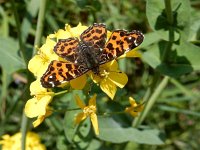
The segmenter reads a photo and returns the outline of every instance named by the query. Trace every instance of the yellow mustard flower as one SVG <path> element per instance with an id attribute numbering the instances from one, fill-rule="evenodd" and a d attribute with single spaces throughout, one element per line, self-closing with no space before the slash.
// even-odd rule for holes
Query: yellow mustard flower
<path id="1" fill-rule="evenodd" d="M 126 107 L 125 110 L 125 112 L 129 113 L 131 116 L 136 117 L 138 116 L 138 113 L 142 111 L 144 107 L 144 105 L 142 104 L 137 104 L 135 100 L 136 99 L 134 99 L 131 97 L 129 97 L 129 102 L 131 106 L 130 107 Z"/>
<path id="2" fill-rule="evenodd" d="M 75 96 L 76 102 L 79 107 L 84 111 L 80 113 L 76 116 L 75 120 L 75 124 L 79 124 L 80 122 L 84 120 L 88 117 L 90 117 L 90 119 L 91 121 L 96 135 L 99 135 L 98 120 L 97 121 L 96 109 L 97 111 L 96 106 L 96 93 L 89 101 L 89 105 L 87 106 L 84 104 L 78 95 Z"/>
<path id="3" fill-rule="evenodd" d="M 101 89 L 112 99 L 113 99 L 117 90 L 117 86 L 121 88 L 123 88 L 126 84 L 128 80 L 128 78 L 126 74 L 122 72 L 118 69 L 118 65 L 116 60 L 114 60 L 110 62 L 105 64 L 101 65 L 99 69 L 99 75 L 97 75 L 92 72 L 90 73 L 91 77 L 92 78 L 94 82 L 99 84 Z"/>
<path id="4" fill-rule="evenodd" d="M 38 50 L 37 54 L 29 61 L 28 68 L 34 75 L 37 79 L 35 81 L 31 83 L 30 88 L 31 95 L 35 97 L 28 100 L 25 106 L 25 113 L 27 117 L 32 118 L 37 117 L 37 120 L 33 122 L 34 127 L 35 127 L 42 123 L 45 118 L 45 117 L 49 116 L 52 112 L 51 108 L 48 106 L 52 99 L 54 95 L 54 93 L 49 89 L 42 87 L 40 80 L 40 79 L 45 72 L 48 67 L 49 63 L 53 60 L 64 60 L 58 56 L 53 50 L 56 43 L 59 39 L 65 39 L 71 37 L 79 37 L 79 36 L 87 27 L 80 24 L 76 27 L 72 28 L 68 25 L 66 25 L 65 30 L 60 29 L 54 34 L 50 34 L 46 39 L 45 44 L 42 45 Z M 84 75 L 76 79 L 70 81 L 70 84 L 72 88 L 77 89 L 83 89 L 86 83 L 86 75 Z M 62 85 L 66 85 L 68 83 L 66 83 Z"/>
<path id="5" fill-rule="evenodd" d="M 34 118 L 37 117 L 37 119 L 33 122 L 33 126 L 36 127 L 42 123 L 44 119 L 50 115 L 51 115 L 52 111 L 52 110 L 48 105 L 51 101 L 52 100 L 52 96 L 48 95 L 45 95 L 45 96 L 38 98 L 39 97 L 35 97 L 31 99 L 29 99 L 25 105 L 25 112 L 26 116 L 30 118 Z"/>
<path id="6" fill-rule="evenodd" d="M 2 145 L 2 150 L 21 150 L 21 133 L 19 132 L 11 136 L 7 134 L 2 136 L 2 140 L 0 140 L 0 144 Z M 46 150 L 46 149 L 45 145 L 41 144 L 40 138 L 38 134 L 32 132 L 28 132 L 26 138 L 26 150 Z"/>
<path id="7" fill-rule="evenodd" d="M 31 83 L 30 87 L 31 95 L 34 95 L 34 97 L 28 100 L 25 105 L 25 110 L 24 110 L 27 117 L 32 118 L 38 117 L 37 118 L 37 120 L 33 122 L 33 126 L 35 127 L 42 123 L 45 118 L 49 116 L 52 112 L 52 109 L 48 106 L 52 99 L 54 95 L 54 93 L 52 92 L 48 92 L 47 89 L 42 87 L 38 78 L 37 80 Z"/>

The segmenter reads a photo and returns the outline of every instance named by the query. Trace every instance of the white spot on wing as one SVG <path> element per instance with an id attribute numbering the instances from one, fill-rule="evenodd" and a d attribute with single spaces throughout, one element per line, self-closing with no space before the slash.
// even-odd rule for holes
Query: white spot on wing
<path id="1" fill-rule="evenodd" d="M 51 84 L 53 88 L 54 86 L 55 88 L 55 84 L 54 84 L 52 81 L 48 83 Z"/>
<path id="2" fill-rule="evenodd" d="M 136 40 L 134 40 L 134 43 L 137 47 L 138 45 L 138 44 Z"/>

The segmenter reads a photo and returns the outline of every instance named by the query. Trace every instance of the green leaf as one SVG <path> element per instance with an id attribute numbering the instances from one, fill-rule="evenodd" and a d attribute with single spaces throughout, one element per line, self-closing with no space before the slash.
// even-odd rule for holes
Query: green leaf
<path id="1" fill-rule="evenodd" d="M 111 142 L 116 143 L 121 143 L 131 141 L 133 141 L 137 143 L 146 144 L 157 145 L 164 144 L 162 139 L 160 137 L 161 135 L 159 131 L 154 129 L 137 130 L 139 129 L 128 127 L 130 128 L 123 128 L 116 122 L 112 119 L 111 118 L 107 118 L 99 117 L 99 121 L 100 133 L 99 138 L 102 140 Z"/>
<path id="2" fill-rule="evenodd" d="M 19 57 L 18 53 L 19 47 L 17 42 L 10 38 L 6 38 L 0 37 L 0 64 L 2 68 L 6 70 L 6 73 L 10 75 L 11 74 L 16 71 L 20 69 L 25 68 L 25 65 L 21 58 Z"/>
<path id="3" fill-rule="evenodd" d="M 59 150 L 67 150 L 68 149 L 67 146 L 66 140 L 64 136 L 58 136 L 56 142 L 56 148 Z"/>
<path id="4" fill-rule="evenodd" d="M 91 128 L 91 123 L 89 118 L 88 118 L 82 122 L 79 127 L 79 131 L 82 136 L 84 137 L 88 136 L 89 133 Z"/>
<path id="5" fill-rule="evenodd" d="M 7 16 L 5 11 L 4 10 L 2 6 L 0 6 L 0 15 L 2 18 L 0 26 L 0 35 L 4 37 L 7 37 L 9 34 L 9 25 L 8 16 Z"/>
<path id="6" fill-rule="evenodd" d="M 148 46 L 154 43 L 156 43 L 162 39 L 163 40 L 164 40 L 168 41 L 169 37 L 169 33 L 163 30 L 159 30 L 157 31 L 156 31 L 145 34 L 145 39 L 141 45 L 140 48 L 143 48 Z M 178 33 L 176 31 L 174 34 L 174 40 L 177 41 L 180 37 Z"/>
<path id="7" fill-rule="evenodd" d="M 173 24 L 174 25 L 171 25 L 168 23 L 166 14 L 165 5 L 164 1 L 154 0 L 147 0 L 147 3 L 146 8 L 148 21 L 150 25 L 153 30 L 160 30 L 163 32 L 158 32 L 163 39 L 167 39 L 165 38 L 168 37 L 168 29 L 172 27 L 173 26 L 174 29 L 174 31 L 179 30 L 183 31 L 184 29 L 184 33 L 186 36 L 189 32 L 188 28 L 190 17 L 190 5 L 189 0 L 185 0 L 183 1 L 181 0 L 171 1 L 171 5 L 173 16 Z M 176 40 L 177 36 L 175 33 L 175 38 Z"/>
<path id="8" fill-rule="evenodd" d="M 33 24 L 32 21 L 33 18 L 35 18 L 39 9 L 40 4 L 40 0 L 30 0 L 32 1 L 28 1 L 26 10 L 27 10 L 27 14 L 25 14 L 25 18 L 24 16 L 21 27 L 22 35 L 23 40 L 26 41 L 27 38 Z"/>
<path id="9" fill-rule="evenodd" d="M 87 146 L 87 150 L 95 150 L 100 149 L 101 145 L 101 142 L 99 140 L 93 139 L 90 143 L 88 147 Z"/>
<path id="10" fill-rule="evenodd" d="M 72 142 L 77 130 L 77 126 L 75 126 L 74 120 L 75 116 L 78 111 L 77 110 L 75 111 L 68 111 L 65 113 L 64 122 L 63 124 L 64 128 L 65 135 L 69 142 Z"/>
<path id="11" fill-rule="evenodd" d="M 177 77 L 186 73 L 192 72 L 192 71 L 196 70 L 200 70 L 200 64 L 198 58 L 199 60 L 200 52 L 199 47 L 185 41 L 181 41 L 180 45 L 173 45 L 175 46 L 171 49 L 175 49 L 171 52 L 171 57 L 173 58 L 174 62 L 168 63 L 169 64 L 161 63 L 161 54 L 167 43 L 165 42 L 161 42 L 152 46 L 147 50 L 149 51 L 144 52 L 142 56 L 142 59 L 149 64 L 149 65 L 163 74 L 174 77 Z"/>

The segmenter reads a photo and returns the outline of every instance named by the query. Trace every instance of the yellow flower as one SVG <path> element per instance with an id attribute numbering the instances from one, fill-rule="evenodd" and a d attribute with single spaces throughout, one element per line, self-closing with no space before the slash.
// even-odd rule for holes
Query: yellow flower
<path id="1" fill-rule="evenodd" d="M 33 122 L 33 126 L 36 127 L 42 123 L 44 119 L 50 115 L 51 115 L 52 111 L 52 110 L 48 105 L 51 101 L 52 100 L 52 96 L 48 95 L 44 95 L 46 96 L 39 97 L 35 97 L 31 99 L 29 99 L 25 105 L 25 112 L 26 116 L 30 118 L 34 118 L 37 117 L 37 120 Z"/>
<path id="2" fill-rule="evenodd" d="M 138 116 L 138 113 L 142 111 L 144 107 L 144 105 L 142 104 L 137 104 L 135 100 L 131 97 L 129 97 L 129 102 L 131 106 L 130 107 L 126 107 L 125 110 L 125 112 L 129 113 L 130 115 L 134 117 Z"/>
<path id="3" fill-rule="evenodd" d="M 44 44 L 39 48 L 37 54 L 29 61 L 28 68 L 34 75 L 37 79 L 35 81 L 31 83 L 30 88 L 31 95 L 35 97 L 28 100 L 25 106 L 25 113 L 27 117 L 32 118 L 37 117 L 37 120 L 33 122 L 33 126 L 35 127 L 42 123 L 44 119 L 52 113 L 52 109 L 48 106 L 52 99 L 54 95 L 54 93 L 49 89 L 42 87 L 40 80 L 40 79 L 47 69 L 49 64 L 52 60 L 59 60 L 66 61 L 59 57 L 53 50 L 56 43 L 59 39 L 65 39 L 71 37 L 79 37 L 80 35 L 87 27 L 80 24 L 76 27 L 72 28 L 68 25 L 66 25 L 65 30 L 60 29 L 54 34 L 50 34 L 47 38 Z M 70 81 L 70 84 L 72 88 L 77 89 L 83 89 L 86 83 L 86 75 L 83 75 L 76 79 Z M 66 83 L 62 85 L 64 86 L 68 83 Z"/>
<path id="4" fill-rule="evenodd" d="M 101 65 L 99 69 L 100 72 L 99 75 L 97 75 L 92 72 L 90 72 L 91 78 L 92 78 L 94 82 L 99 84 L 101 89 L 112 99 L 113 99 L 117 90 L 117 86 L 121 88 L 123 88 L 126 84 L 128 80 L 128 78 L 126 74 L 122 72 L 118 69 L 118 65 L 116 61 L 117 60 L 114 60 L 110 62 L 105 64 Z"/>
<path id="5" fill-rule="evenodd" d="M 34 97 L 28 100 L 25 105 L 25 113 L 27 117 L 32 118 L 37 117 L 37 120 L 33 122 L 33 126 L 35 127 L 42 123 L 45 118 L 49 116 L 52 112 L 51 108 L 48 106 L 52 99 L 54 95 L 54 93 L 52 92 L 48 92 L 47 89 L 42 87 L 39 80 L 37 78 L 37 80 L 31 83 L 30 87 L 31 95 L 34 95 Z"/>
<path id="6" fill-rule="evenodd" d="M 2 150 L 21 150 L 21 133 L 19 132 L 17 133 L 12 136 L 11 136 L 7 134 L 2 136 L 2 140 L 0 140 L 0 144 L 2 145 Z M 40 138 L 38 134 L 32 132 L 28 132 L 26 138 L 26 150 L 46 150 L 46 149 L 45 145 L 41 144 Z"/>
<path id="7" fill-rule="evenodd" d="M 94 130 L 96 135 L 99 135 L 98 120 L 97 121 L 96 108 L 96 93 L 89 101 L 89 105 L 87 106 L 83 103 L 79 96 L 75 95 L 77 96 L 75 97 L 77 105 L 84 111 L 80 113 L 76 116 L 75 120 L 75 124 L 79 124 L 80 122 L 84 120 L 88 117 L 90 117 Z"/>

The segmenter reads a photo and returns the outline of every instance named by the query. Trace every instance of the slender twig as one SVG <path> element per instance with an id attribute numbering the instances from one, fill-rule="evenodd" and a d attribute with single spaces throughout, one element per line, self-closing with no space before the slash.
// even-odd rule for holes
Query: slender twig
<path id="1" fill-rule="evenodd" d="M 40 3 L 39 13 L 37 23 L 36 35 L 35 37 L 34 46 L 40 46 L 41 39 L 43 30 L 44 22 L 43 24 L 45 17 L 46 4 L 47 0 L 41 0 Z M 33 55 L 36 53 L 36 48 L 34 48 Z"/>

